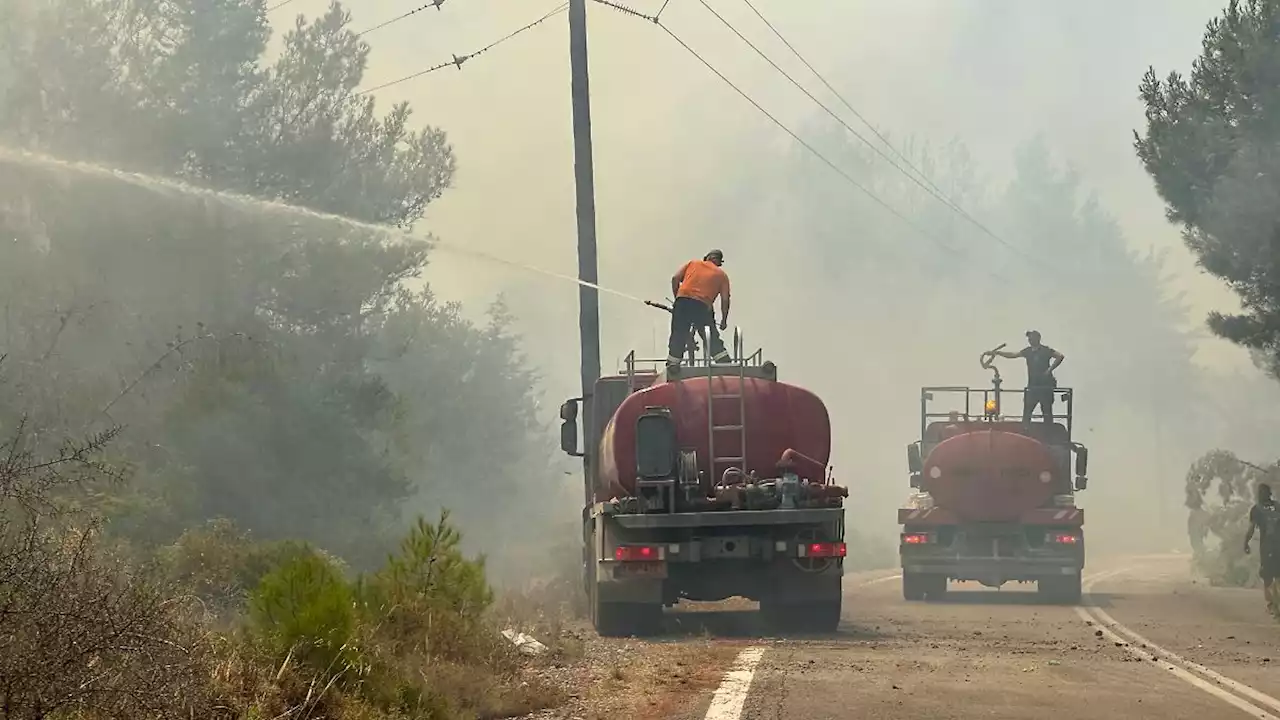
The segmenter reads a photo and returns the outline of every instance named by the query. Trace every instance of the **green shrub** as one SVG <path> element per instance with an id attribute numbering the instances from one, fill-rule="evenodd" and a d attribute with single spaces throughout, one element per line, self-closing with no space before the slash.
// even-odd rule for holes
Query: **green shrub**
<path id="1" fill-rule="evenodd" d="M 260 542 L 253 540 L 248 533 L 239 531 L 229 520 L 215 519 L 198 528 L 187 529 L 174 544 L 161 550 L 161 560 L 170 578 L 208 603 L 217 614 L 241 607 L 251 592 L 265 576 L 291 560 L 307 555 L 320 555 L 336 566 L 340 566 L 337 560 L 303 543 L 288 541 Z"/>
<path id="2" fill-rule="evenodd" d="M 300 664 L 326 675 L 350 677 L 364 673 L 358 641 L 359 619 L 356 611 L 354 589 L 331 562 L 316 553 L 304 553 L 291 558 L 264 576 L 249 598 L 249 627 L 253 635 L 262 641 L 279 657 L 291 657 Z"/>
<path id="3" fill-rule="evenodd" d="M 486 614 L 494 600 L 493 592 L 486 579 L 484 558 L 467 559 L 460 548 L 461 534 L 449 522 L 449 512 L 443 511 L 435 525 L 420 518 L 402 542 L 398 554 L 390 556 L 385 567 L 362 584 L 360 590 L 365 612 L 377 622 L 379 639 L 396 655 L 420 654 L 425 656 L 464 661 L 490 658 L 499 646 L 496 632 L 485 624 Z"/>

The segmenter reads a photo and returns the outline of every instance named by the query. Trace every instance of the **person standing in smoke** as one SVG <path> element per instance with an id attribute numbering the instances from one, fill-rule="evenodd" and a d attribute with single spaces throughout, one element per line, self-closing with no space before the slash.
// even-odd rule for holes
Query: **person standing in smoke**
<path id="1" fill-rule="evenodd" d="M 700 260 L 692 260 L 686 263 L 672 276 L 671 285 L 675 299 L 673 304 L 667 363 L 668 367 L 679 367 L 692 329 L 710 328 L 710 350 L 714 360 L 725 363 L 731 359 L 716 329 L 714 314 L 714 301 L 719 297 L 721 314 L 719 329 L 726 330 L 730 306 L 730 283 L 727 275 L 722 268 L 724 257 L 722 250 L 713 249 Z"/>
<path id="2" fill-rule="evenodd" d="M 1053 424 L 1053 415 L 1054 391 L 1058 385 L 1053 373 L 1066 358 L 1062 353 L 1042 343 L 1040 333 L 1034 329 L 1025 333 L 1029 345 L 1018 352 L 996 351 L 996 355 L 1009 359 L 1024 358 L 1027 364 L 1027 383 L 1024 395 L 1023 423 L 1030 425 L 1034 411 L 1039 405 L 1045 423 Z"/>
<path id="3" fill-rule="evenodd" d="M 1250 543 L 1256 530 L 1260 531 L 1259 545 L 1260 571 L 1264 594 L 1268 610 L 1275 619 L 1280 620 L 1280 510 L 1273 499 L 1271 487 L 1265 483 L 1259 483 L 1257 487 L 1257 503 L 1251 508 L 1249 516 L 1249 525 L 1244 541 L 1243 550 L 1246 555 L 1251 553 Z"/>

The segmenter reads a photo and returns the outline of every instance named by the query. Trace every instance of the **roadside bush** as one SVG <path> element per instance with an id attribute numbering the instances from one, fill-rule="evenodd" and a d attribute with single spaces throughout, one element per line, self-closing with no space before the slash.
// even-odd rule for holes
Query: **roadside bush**
<path id="1" fill-rule="evenodd" d="M 249 627 L 254 638 L 260 640 L 279 657 L 296 659 L 300 664 L 328 677 L 343 677 L 348 679 L 363 674 L 364 664 L 361 658 L 357 636 L 359 625 L 354 590 L 336 567 L 316 554 L 303 554 L 288 560 L 263 578 L 249 599 Z"/>
<path id="2" fill-rule="evenodd" d="M 493 646 L 499 642 L 492 628 L 485 626 L 486 614 L 495 598 L 485 576 L 484 558 L 467 559 L 461 551 L 461 533 L 449 523 L 449 513 L 444 511 L 435 525 L 420 518 L 400 544 L 399 553 L 388 558 L 385 567 L 361 584 L 366 613 L 377 619 L 378 637 L 381 646 L 396 656 L 422 655 L 458 661 L 492 660 Z"/>
<path id="3" fill-rule="evenodd" d="M 102 432 L 83 442 L 65 442 L 55 449 L 40 447 L 38 433 L 20 419 L 0 448 L 0 704 L 5 718 L 32 719 L 77 714 L 87 717 L 167 718 L 188 715 L 203 704 L 208 695 L 208 669 L 201 634 L 190 613 L 151 574 L 132 568 L 103 548 L 97 522 L 74 509 L 70 496 L 97 483 L 123 480 L 124 472 L 101 459 L 116 432 Z"/>
<path id="4" fill-rule="evenodd" d="M 208 672 L 202 634 L 186 607 L 170 599 L 164 587 L 142 573 L 133 572 L 98 549 L 96 528 L 54 533 L 33 522 L 17 533 L 12 525 L 0 540 L 0 649 L 0 704 L 6 718 L 33 719 L 74 712 L 87 717 L 168 718 L 185 716 L 207 700 Z"/>
<path id="5" fill-rule="evenodd" d="M 495 718 L 522 714 L 556 704 L 558 695 L 536 683 L 520 682 L 518 653 L 498 632 L 490 611 L 495 597 L 486 579 L 483 558 L 467 558 L 460 549 L 461 537 L 445 512 L 435 524 L 420 519 L 378 573 L 349 582 L 340 568 L 313 550 L 288 558 L 266 574 L 249 594 L 246 632 L 224 637 L 216 682 L 231 696 L 223 705 L 270 716 L 306 705 L 307 712 L 345 718 Z M 219 577 L 244 578 L 249 569 L 229 567 Z M 222 526 L 222 538 L 234 537 Z"/>
<path id="6" fill-rule="evenodd" d="M 200 527 L 186 530 L 173 545 L 160 550 L 160 559 L 167 575 L 175 582 L 201 599 L 215 616 L 221 616 L 243 608 L 251 591 L 258 587 L 264 577 L 293 560 L 311 555 L 318 555 L 340 570 L 346 570 L 340 561 L 304 543 L 289 541 L 260 542 L 252 539 L 250 533 L 239 531 L 229 519 L 214 519 Z"/>

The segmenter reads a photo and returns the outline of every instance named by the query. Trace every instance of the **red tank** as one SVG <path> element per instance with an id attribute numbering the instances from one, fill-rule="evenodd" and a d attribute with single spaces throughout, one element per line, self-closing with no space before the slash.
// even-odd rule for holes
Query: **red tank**
<path id="1" fill-rule="evenodd" d="M 1026 511 L 1043 506 L 1052 498 L 1055 487 L 1052 474 L 1053 460 L 1048 446 L 1038 440 L 1018 433 L 995 430 L 978 430 L 958 434 L 943 440 L 934 447 L 924 462 L 921 487 L 931 495 L 937 507 L 949 509 L 963 520 L 982 522 L 1017 521 Z"/>
<path id="2" fill-rule="evenodd" d="M 602 433 L 596 487 L 597 502 L 632 495 L 637 477 L 636 470 L 635 430 L 637 419 L 650 407 L 670 408 L 680 448 L 696 448 L 700 471 L 707 473 L 710 460 L 708 444 L 708 388 L 715 396 L 715 419 L 718 425 L 738 424 L 740 399 L 720 396 L 737 395 L 741 383 L 747 433 L 746 471 L 755 471 L 760 478 L 776 477 L 778 464 L 787 450 L 792 450 L 815 462 L 793 463 L 794 467 L 801 468 L 825 467 L 830 457 L 831 441 L 829 414 L 822 400 L 807 390 L 781 382 L 750 377 L 742 379 L 736 376 L 693 377 L 674 382 L 662 382 L 628 396 L 617 410 Z M 739 431 L 716 431 L 716 454 L 720 457 L 742 456 Z M 714 479 L 732 464 L 718 463 Z M 810 477 L 811 482 L 822 482 L 824 477 Z"/>

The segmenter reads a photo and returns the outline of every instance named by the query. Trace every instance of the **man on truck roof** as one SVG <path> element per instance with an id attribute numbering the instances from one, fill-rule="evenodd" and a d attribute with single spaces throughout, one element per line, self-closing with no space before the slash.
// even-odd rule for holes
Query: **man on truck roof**
<path id="1" fill-rule="evenodd" d="M 1034 329 L 1025 333 L 1029 345 L 1019 352 L 997 351 L 997 355 L 1009 359 L 1026 358 L 1028 378 L 1024 398 L 1023 423 L 1030 424 L 1034 410 L 1039 404 L 1045 424 L 1053 424 L 1053 414 L 1054 390 L 1058 385 L 1053 373 L 1065 359 L 1064 355 L 1058 351 L 1041 343 L 1041 334 Z"/>
<path id="2" fill-rule="evenodd" d="M 721 315 L 719 329 L 726 330 L 730 305 L 730 285 L 728 277 L 721 267 L 724 261 L 723 251 L 714 248 L 700 260 L 692 260 L 686 263 L 672 276 L 671 285 L 675 300 L 673 304 L 667 366 L 679 366 L 692 328 L 710 328 L 710 348 L 714 361 L 725 362 L 731 359 L 716 331 L 713 304 L 719 296 Z"/>
<path id="3" fill-rule="evenodd" d="M 1259 548 L 1260 566 L 1260 577 L 1263 583 L 1264 596 L 1268 610 L 1276 619 L 1280 621 L 1280 510 L 1274 501 L 1270 485 L 1260 482 L 1257 488 L 1257 503 L 1250 509 L 1249 524 L 1243 547 L 1245 554 L 1251 554 L 1250 543 L 1256 529 L 1260 530 Z"/>

